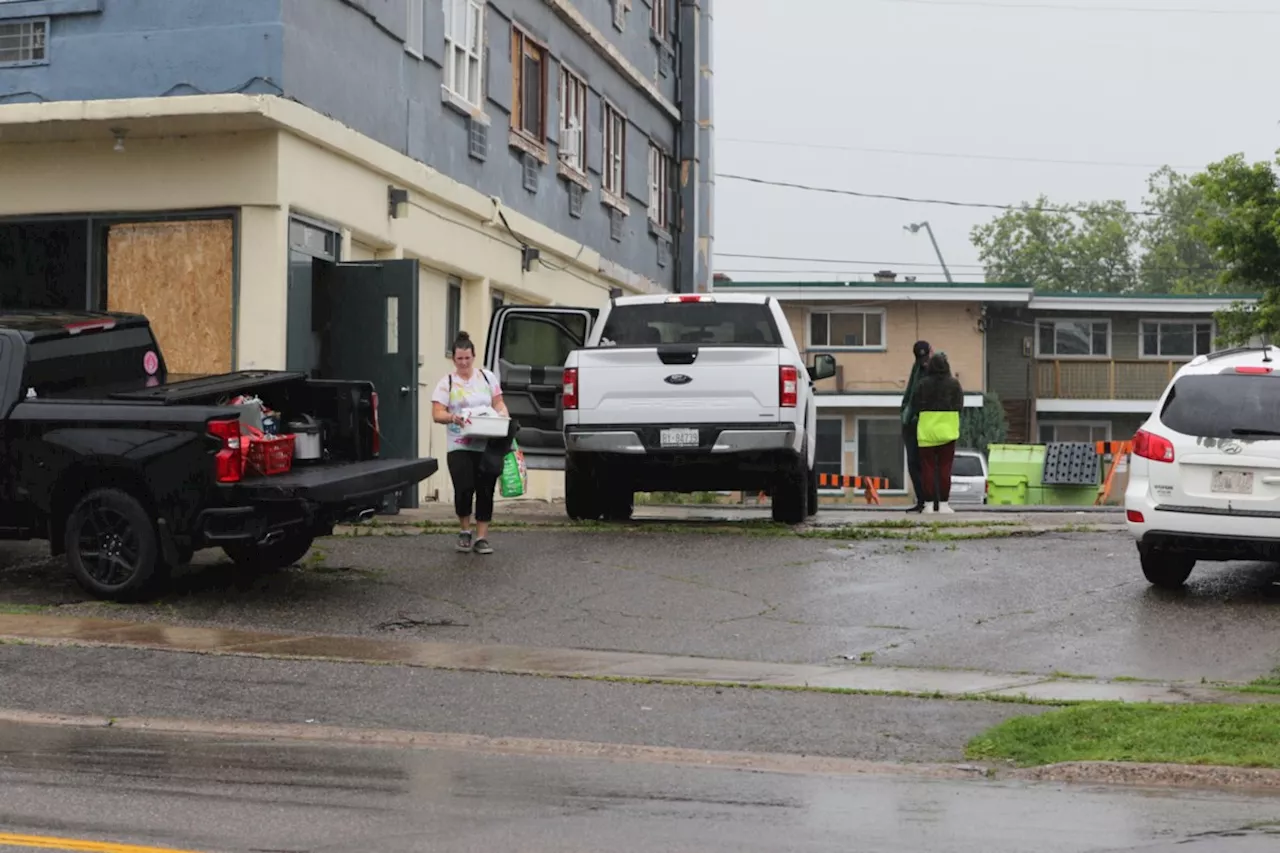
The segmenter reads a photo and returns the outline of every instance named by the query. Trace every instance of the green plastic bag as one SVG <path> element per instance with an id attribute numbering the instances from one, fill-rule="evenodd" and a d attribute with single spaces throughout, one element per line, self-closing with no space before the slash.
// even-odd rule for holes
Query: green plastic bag
<path id="1" fill-rule="evenodd" d="M 526 492 L 527 484 L 527 475 L 523 453 L 513 440 L 511 451 L 505 456 L 502 473 L 499 482 L 501 497 L 508 498 L 520 497 Z"/>

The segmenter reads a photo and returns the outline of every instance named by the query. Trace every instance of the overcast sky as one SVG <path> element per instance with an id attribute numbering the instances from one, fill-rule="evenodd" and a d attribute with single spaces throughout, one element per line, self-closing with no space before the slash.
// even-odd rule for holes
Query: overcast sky
<path id="1" fill-rule="evenodd" d="M 1271 160 L 1280 146 L 1280 0 L 715 0 L 714 48 L 716 151 L 715 268 L 739 280 L 854 279 L 884 267 L 925 280 L 943 280 L 927 235 L 904 232 L 903 225 L 928 219 L 956 280 L 980 281 L 981 271 L 969 231 L 999 211 L 856 198 L 753 184 L 724 177 L 734 175 L 872 193 L 987 203 L 1017 203 L 1045 193 L 1058 204 L 1117 197 L 1139 206 L 1151 171 L 1166 163 L 1190 172 L 1236 151 L 1253 160 Z M 730 253 L 857 261 L 831 264 L 731 257 Z"/>

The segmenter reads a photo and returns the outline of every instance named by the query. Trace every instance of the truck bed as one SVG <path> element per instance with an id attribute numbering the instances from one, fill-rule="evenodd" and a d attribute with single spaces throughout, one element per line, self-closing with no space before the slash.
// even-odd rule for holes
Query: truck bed
<path id="1" fill-rule="evenodd" d="M 302 499 L 324 504 L 354 503 L 378 497 L 428 478 L 438 470 L 438 462 L 433 458 L 419 459 L 378 459 L 354 462 L 307 465 L 296 465 L 290 473 L 246 479 L 235 486 L 238 496 L 252 502 L 288 501 Z"/>
<path id="2" fill-rule="evenodd" d="M 240 394 L 307 379 L 307 373 L 299 371 L 239 371 L 231 373 L 200 377 L 151 387 L 111 392 L 107 398 L 125 401 L 147 401 L 174 404 L 204 399 Z"/>

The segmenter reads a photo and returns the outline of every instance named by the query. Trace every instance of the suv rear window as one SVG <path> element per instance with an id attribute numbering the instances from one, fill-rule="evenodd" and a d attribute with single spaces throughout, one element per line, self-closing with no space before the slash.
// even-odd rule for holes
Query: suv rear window
<path id="1" fill-rule="evenodd" d="M 983 472 L 980 460 L 977 457 L 969 455 L 955 455 L 951 474 L 954 476 L 971 477 L 978 477 L 983 476 Z"/>
<path id="2" fill-rule="evenodd" d="M 661 344 L 734 345 L 739 346 L 780 346 L 781 338 L 768 305 L 752 303 L 697 303 L 689 302 L 628 305 L 615 306 L 610 312 L 601 339 L 601 345 L 634 346 L 650 346 Z"/>
<path id="3" fill-rule="evenodd" d="M 1280 376 L 1221 374 L 1186 376 L 1176 381 L 1161 412 L 1161 420 L 1167 427 L 1185 435 L 1214 438 L 1229 438 L 1246 436 L 1251 432 L 1261 435 L 1280 433 Z"/>

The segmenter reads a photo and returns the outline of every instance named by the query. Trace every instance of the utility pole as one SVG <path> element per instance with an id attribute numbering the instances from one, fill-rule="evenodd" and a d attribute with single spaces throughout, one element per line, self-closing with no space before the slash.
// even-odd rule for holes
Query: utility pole
<path id="1" fill-rule="evenodd" d="M 914 223 L 904 226 L 904 230 L 907 230 L 914 234 L 918 233 L 921 228 L 925 229 L 928 235 L 937 256 L 947 282 L 953 282 L 953 278 L 945 262 L 929 222 L 925 221 L 918 223 Z"/>

